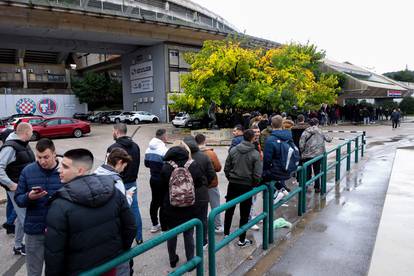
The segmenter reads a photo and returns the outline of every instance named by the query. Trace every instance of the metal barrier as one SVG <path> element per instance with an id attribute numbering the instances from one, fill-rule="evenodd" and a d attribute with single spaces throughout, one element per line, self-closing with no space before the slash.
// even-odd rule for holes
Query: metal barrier
<path id="1" fill-rule="evenodd" d="M 359 160 L 359 152 L 364 157 L 364 150 L 366 142 L 365 137 L 365 130 L 362 133 L 340 145 L 306 162 L 301 166 L 297 170 L 299 181 L 299 186 L 289 192 L 290 193 L 275 204 L 273 200 L 274 188 L 275 181 L 259 186 L 244 194 L 211 210 L 208 219 L 208 244 L 209 276 L 216 276 L 216 253 L 233 240 L 243 233 L 248 231 L 252 226 L 263 220 L 262 246 L 264 250 L 268 250 L 268 244 L 274 242 L 273 223 L 274 211 L 297 195 L 298 195 L 298 217 L 306 212 L 306 197 L 307 187 L 317 180 L 316 179 L 321 178 L 320 185 L 322 195 L 326 193 L 327 172 L 331 169 L 335 167 L 335 182 L 339 181 L 341 177 L 341 162 L 346 159 L 346 170 L 350 171 L 352 153 L 354 153 L 354 160 L 357 164 Z M 145 252 L 177 235 L 196 226 L 196 256 L 191 260 L 168 275 L 181 275 L 197 266 L 197 276 L 203 275 L 203 227 L 200 219 L 193 219 L 161 235 L 135 247 L 113 259 L 95 268 L 80 274 L 82 276 L 86 276 L 99 275 Z M 230 208 L 246 200 L 251 198 L 259 193 L 263 193 L 263 212 L 239 228 L 217 243 L 215 239 L 215 226 L 214 221 L 216 216 Z M 321 172 L 307 180 L 307 173 L 310 166 L 321 160 Z M 334 152 L 336 153 L 335 162 L 328 165 L 328 155 Z M 342 147 L 346 146 L 346 155 L 342 157 Z M 352 142 L 356 143 L 352 150 Z M 351 130 L 350 133 L 360 133 Z"/>
<path id="2" fill-rule="evenodd" d="M 269 234 L 268 236 L 269 222 L 269 193 L 267 185 L 261 185 L 242 195 L 213 209 L 210 213 L 208 217 L 208 245 L 209 267 L 209 276 L 216 276 L 216 253 L 222 248 L 238 237 L 238 236 L 247 231 L 254 225 L 263 219 L 263 244 L 262 246 L 264 250 L 268 249 L 268 242 Z M 226 237 L 222 240 L 216 244 L 215 236 L 214 221 L 216 216 L 232 207 L 233 207 L 240 203 L 253 197 L 253 196 L 263 192 L 263 212 L 235 231 L 231 233 Z"/>
<path id="3" fill-rule="evenodd" d="M 298 195 L 298 216 L 302 216 L 302 205 L 301 207 L 302 198 L 304 195 L 304 186 L 302 185 L 303 181 L 302 180 L 303 168 L 301 165 L 297 170 L 298 178 L 300 179 L 299 186 L 291 190 L 288 195 L 284 197 L 276 203 L 274 203 L 274 195 L 275 189 L 274 185 L 277 181 L 272 181 L 268 183 L 269 195 L 269 244 L 274 242 L 273 219 L 274 221 L 274 211 L 284 204 L 289 201 L 297 195 Z"/>
<path id="4" fill-rule="evenodd" d="M 168 275 L 174 276 L 181 275 L 186 272 L 187 272 L 196 267 L 197 269 L 197 276 L 202 276 L 204 272 L 203 261 L 203 227 L 202 222 L 198 219 L 193 219 L 166 232 L 131 249 L 109 261 L 92 269 L 80 274 L 80 276 L 97 276 L 110 270 L 123 263 L 127 262 L 131 259 L 142 254 L 160 244 L 192 228 L 196 227 L 196 256 L 191 260 L 182 265 Z"/>

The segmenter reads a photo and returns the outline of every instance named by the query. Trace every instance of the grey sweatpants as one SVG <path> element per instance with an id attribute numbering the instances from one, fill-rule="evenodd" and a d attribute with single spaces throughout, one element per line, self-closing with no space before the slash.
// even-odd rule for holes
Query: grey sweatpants
<path id="1" fill-rule="evenodd" d="M 213 209 L 219 206 L 220 204 L 220 192 L 218 188 L 219 187 L 208 188 L 209 200 L 211 209 Z M 221 227 L 222 225 L 221 217 L 220 214 L 218 214 L 215 219 L 215 227 Z"/>
<path id="2" fill-rule="evenodd" d="M 44 259 L 44 248 L 45 236 L 41 234 L 39 235 L 33 235 L 25 234 L 26 250 L 26 258 L 27 276 L 41 276 L 42 274 Z"/>
<path id="3" fill-rule="evenodd" d="M 8 194 L 12 203 L 17 216 L 17 218 L 15 222 L 15 248 L 17 248 L 21 247 L 23 243 L 24 233 L 24 228 L 23 228 L 25 217 L 26 209 L 24 208 L 20 208 L 16 203 L 14 199 L 15 192 L 13 191 L 7 191 Z"/>

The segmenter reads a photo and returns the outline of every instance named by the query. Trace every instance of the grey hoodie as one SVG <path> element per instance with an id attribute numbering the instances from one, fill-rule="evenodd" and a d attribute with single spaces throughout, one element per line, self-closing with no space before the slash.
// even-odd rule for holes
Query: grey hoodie
<path id="1" fill-rule="evenodd" d="M 234 183 L 239 184 L 252 186 L 258 183 L 262 174 L 263 167 L 259 152 L 255 148 L 254 144 L 250 142 L 246 141 L 242 141 L 240 144 L 233 148 L 231 150 L 226 160 L 224 171 L 226 176 L 230 183 Z"/>
<path id="2" fill-rule="evenodd" d="M 132 201 L 132 197 L 127 195 L 126 192 L 124 184 L 121 177 L 120 177 L 119 173 L 114 170 L 111 166 L 104 164 L 96 169 L 94 173 L 97 175 L 104 175 L 111 176 L 111 177 L 115 182 L 115 188 L 117 188 L 120 192 L 126 196 L 128 203 L 131 207 Z"/>
<path id="3" fill-rule="evenodd" d="M 301 154 L 301 159 L 307 159 L 317 157 L 325 152 L 325 141 L 329 142 L 333 141 L 331 137 L 325 135 L 318 126 L 315 125 L 307 128 L 302 134 L 299 142 L 299 146 Z"/>

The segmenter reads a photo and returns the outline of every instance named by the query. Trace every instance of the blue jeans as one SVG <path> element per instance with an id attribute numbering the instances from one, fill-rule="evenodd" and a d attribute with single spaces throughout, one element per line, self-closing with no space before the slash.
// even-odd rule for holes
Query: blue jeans
<path id="1" fill-rule="evenodd" d="M 142 221 L 139 209 L 137 195 L 137 191 L 136 189 L 132 197 L 133 199 L 131 206 L 131 210 L 134 215 L 136 219 L 137 229 L 136 239 L 137 241 L 141 241 L 143 240 L 142 235 Z M 128 190 L 133 187 L 136 187 L 137 185 L 136 181 L 132 182 L 126 183 L 124 183 L 125 189 Z"/>
<path id="2" fill-rule="evenodd" d="M 7 196 L 6 214 L 7 221 L 5 222 L 10 225 L 13 225 L 17 217 L 17 215 L 15 211 L 11 200 L 8 194 L 6 192 Z"/>

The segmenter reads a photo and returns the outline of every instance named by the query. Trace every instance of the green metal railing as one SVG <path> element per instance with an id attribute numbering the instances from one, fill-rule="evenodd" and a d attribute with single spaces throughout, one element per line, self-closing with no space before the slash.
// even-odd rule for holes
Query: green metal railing
<path id="1" fill-rule="evenodd" d="M 262 234 L 263 241 L 262 246 L 264 250 L 268 250 L 269 234 L 268 236 L 269 222 L 269 193 L 267 185 L 262 185 L 242 195 L 213 209 L 208 216 L 208 245 L 209 267 L 209 276 L 216 276 L 216 253 L 225 246 L 242 234 L 250 229 L 254 225 L 263 219 L 263 236 Z M 242 202 L 251 198 L 259 193 L 263 193 L 263 211 L 253 219 L 230 234 L 222 240 L 216 243 L 215 236 L 214 221 L 217 215 Z"/>
<path id="2" fill-rule="evenodd" d="M 202 222 L 198 219 L 193 219 L 166 232 L 131 249 L 109 261 L 101 265 L 80 274 L 80 276 L 97 276 L 110 270 L 123 263 L 127 262 L 131 259 L 142 254 L 164 242 L 182 233 L 195 227 L 196 229 L 196 256 L 191 260 L 182 265 L 168 275 L 173 276 L 177 276 L 189 271 L 196 267 L 197 269 L 197 276 L 202 276 L 204 272 L 203 261 L 203 227 Z"/>
<path id="3" fill-rule="evenodd" d="M 301 204 L 304 193 L 304 189 L 303 185 L 300 185 L 294 189 L 291 190 L 288 195 L 284 197 L 275 204 L 274 201 L 275 185 L 276 181 L 272 181 L 267 183 L 269 191 L 269 243 L 274 243 L 273 219 L 274 221 L 274 211 L 284 204 L 289 201 L 297 195 L 298 195 L 298 216 L 302 216 L 302 208 Z M 299 166 L 297 170 L 299 177 L 297 178 L 302 179 L 303 167 Z M 299 184 L 302 182 L 300 180 Z"/>
<path id="4" fill-rule="evenodd" d="M 341 178 L 341 162 L 346 159 L 346 169 L 348 172 L 351 168 L 351 160 L 354 153 L 354 163 L 359 163 L 359 155 L 364 156 L 365 146 L 365 131 L 351 139 L 344 139 L 346 142 L 306 162 L 296 170 L 300 184 L 296 188 L 291 190 L 290 193 L 275 204 L 273 198 L 275 181 L 270 182 L 255 188 L 248 192 L 216 208 L 212 209 L 208 217 L 208 244 L 209 276 L 216 276 L 216 253 L 240 235 L 248 230 L 254 225 L 263 220 L 262 246 L 264 250 L 268 250 L 268 244 L 274 242 L 273 219 L 274 215 L 274 211 L 297 195 L 298 197 L 298 217 L 306 213 L 306 189 L 320 177 L 321 191 L 321 195 L 326 194 L 327 172 L 335 167 L 335 181 L 339 182 Z M 177 235 L 196 226 L 196 256 L 191 260 L 181 266 L 168 275 L 181 275 L 196 267 L 197 269 L 197 276 L 202 276 L 204 271 L 203 264 L 203 227 L 201 221 L 197 219 L 193 219 L 161 235 L 131 249 L 108 262 L 88 271 L 82 273 L 81 276 L 86 276 L 99 275 L 145 252 Z M 216 243 L 215 236 L 215 226 L 214 221 L 216 216 L 232 207 L 242 202 L 251 198 L 259 193 L 263 193 L 263 212 L 230 234 L 222 240 Z M 321 161 L 321 172 L 314 176 L 308 180 L 307 175 L 308 170 L 313 163 Z M 335 161 L 328 165 L 328 156 L 335 153 Z M 346 146 L 346 154 L 343 155 L 342 150 Z"/>

